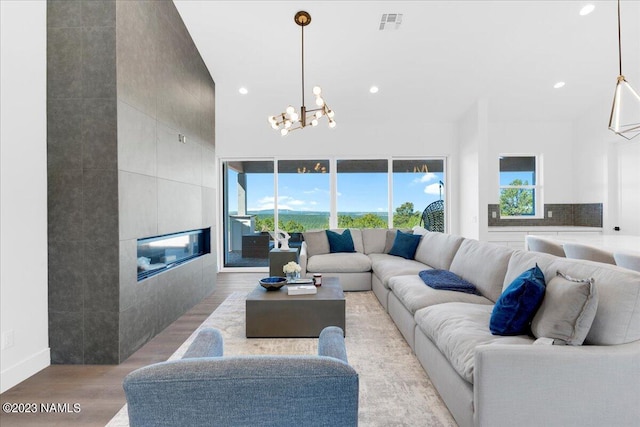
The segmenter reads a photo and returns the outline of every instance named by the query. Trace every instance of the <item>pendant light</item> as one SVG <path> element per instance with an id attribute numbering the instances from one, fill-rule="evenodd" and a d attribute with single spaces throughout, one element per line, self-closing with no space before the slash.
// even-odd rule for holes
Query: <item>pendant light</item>
<path id="1" fill-rule="evenodd" d="M 632 139 L 640 134 L 640 96 L 628 82 L 622 72 L 621 26 L 620 23 L 620 0 L 618 0 L 617 10 L 618 28 L 619 62 L 619 71 L 609 123 L 609 129 L 621 136 L 627 139 Z"/>

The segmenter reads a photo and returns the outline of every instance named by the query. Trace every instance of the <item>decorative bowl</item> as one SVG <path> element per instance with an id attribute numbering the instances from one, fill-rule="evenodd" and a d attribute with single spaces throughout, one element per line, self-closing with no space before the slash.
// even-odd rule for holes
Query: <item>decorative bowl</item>
<path id="1" fill-rule="evenodd" d="M 277 290 L 283 286 L 287 284 L 287 279 L 284 277 L 277 277 L 274 276 L 265 278 L 259 280 L 260 285 L 268 291 Z"/>

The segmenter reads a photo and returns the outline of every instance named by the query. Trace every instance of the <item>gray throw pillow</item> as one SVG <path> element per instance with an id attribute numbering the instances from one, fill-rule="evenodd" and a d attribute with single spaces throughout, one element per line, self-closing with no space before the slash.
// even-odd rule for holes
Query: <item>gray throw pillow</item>
<path id="1" fill-rule="evenodd" d="M 311 257 L 315 255 L 326 254 L 330 253 L 330 248 L 328 239 L 325 231 L 319 231 L 315 232 L 303 232 L 303 238 L 307 245 L 307 256 Z"/>
<path id="2" fill-rule="evenodd" d="M 556 277 L 552 278 L 547 285 L 545 295 L 540 307 L 532 320 L 531 329 L 536 338 L 546 337 L 554 339 L 556 343 L 571 345 L 582 345 L 591 327 L 596 313 L 598 302 L 598 297 L 593 279 L 575 279 L 558 272 Z"/>
<path id="3" fill-rule="evenodd" d="M 389 253 L 389 252 L 393 246 L 397 232 L 398 231 L 394 229 L 392 230 L 387 230 L 386 235 L 386 239 L 385 243 L 384 252 L 385 254 Z"/>

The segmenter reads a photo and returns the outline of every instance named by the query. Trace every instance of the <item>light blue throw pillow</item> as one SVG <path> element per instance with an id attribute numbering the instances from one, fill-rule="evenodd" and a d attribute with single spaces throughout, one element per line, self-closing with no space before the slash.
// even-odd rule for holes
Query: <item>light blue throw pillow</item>
<path id="1" fill-rule="evenodd" d="M 497 335 L 519 335 L 528 334 L 530 330 L 530 324 L 544 298 L 546 284 L 545 283 L 544 274 L 537 265 L 526 271 L 516 278 L 512 282 L 499 297 L 494 306 L 490 320 L 490 329 L 492 334 Z"/>
<path id="2" fill-rule="evenodd" d="M 414 259 L 415 253 L 418 246 L 420 242 L 421 236 L 402 232 L 403 231 L 398 230 L 395 238 L 394 243 L 388 254 L 402 257 L 406 259 Z"/>

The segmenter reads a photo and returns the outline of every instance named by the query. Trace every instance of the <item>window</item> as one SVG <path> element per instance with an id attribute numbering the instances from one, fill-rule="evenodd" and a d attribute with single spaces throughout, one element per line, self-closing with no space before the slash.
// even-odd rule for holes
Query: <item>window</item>
<path id="1" fill-rule="evenodd" d="M 410 228 L 421 223 L 428 225 L 430 230 L 444 232 L 444 200 L 445 196 L 444 185 L 444 161 L 440 159 L 394 159 L 392 163 L 393 173 L 393 200 L 392 204 L 393 210 L 393 227 L 402 228 Z M 423 220 L 422 216 L 426 208 L 430 207 Z"/>
<path id="2" fill-rule="evenodd" d="M 338 228 L 388 228 L 388 160 L 384 159 L 377 160 L 337 160 L 337 196 Z"/>
<path id="3" fill-rule="evenodd" d="M 540 178 L 538 172 L 538 160 L 536 156 L 524 156 L 501 156 L 499 162 L 500 166 L 499 173 L 499 196 L 500 216 L 503 217 L 537 218 L 542 211 L 541 206 L 542 200 L 541 193 Z"/>
<path id="4" fill-rule="evenodd" d="M 224 267 L 267 267 L 269 252 L 275 245 L 269 233 L 277 228 L 290 234 L 289 246 L 293 248 L 302 246 L 302 231 L 333 228 L 409 228 L 421 224 L 434 231 L 445 231 L 445 158 L 418 158 L 339 159 L 319 157 L 314 159 L 225 159 L 221 160 L 222 188 L 221 262 Z M 424 214 L 426 207 L 431 207 L 428 215 Z"/>
<path id="5" fill-rule="evenodd" d="M 328 160 L 279 160 L 278 165 L 278 172 L 277 176 L 278 184 L 278 221 L 279 229 L 288 232 L 292 237 L 291 244 L 300 241 L 295 234 L 311 229 L 329 229 L 330 202 L 330 165 Z"/>

